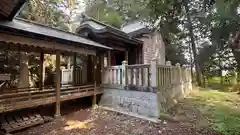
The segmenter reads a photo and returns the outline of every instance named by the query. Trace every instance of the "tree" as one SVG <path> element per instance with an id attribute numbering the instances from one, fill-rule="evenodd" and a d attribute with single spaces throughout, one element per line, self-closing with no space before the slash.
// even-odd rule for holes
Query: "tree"
<path id="1" fill-rule="evenodd" d="M 150 15 L 150 19 L 154 21 L 155 20 L 159 18 L 161 18 L 161 20 L 158 25 L 161 30 L 166 37 L 167 38 L 170 39 L 170 42 L 175 42 L 170 38 L 169 37 L 169 35 L 173 34 L 177 36 L 182 35 L 178 33 L 184 33 L 188 36 L 184 37 L 186 41 L 190 41 L 193 54 L 194 61 L 197 77 L 197 81 L 200 86 L 201 86 L 202 82 L 201 81 L 201 73 L 198 60 L 197 59 L 196 33 L 197 30 L 195 25 L 199 23 L 197 18 L 197 14 L 201 11 L 201 8 L 197 10 L 195 6 L 201 7 L 202 3 L 195 1 L 184 0 L 182 1 L 170 1 L 168 0 L 164 1 L 150 0 L 148 4 L 149 11 L 151 16 Z"/>
<path id="2" fill-rule="evenodd" d="M 213 0 L 205 0 L 201 1 L 195 0 L 185 0 L 175 1 L 165 0 L 161 1 L 155 0 L 149 0 L 148 4 L 148 8 L 150 13 L 150 19 L 155 20 L 161 18 L 159 25 L 159 27 L 165 34 L 162 35 L 169 35 L 173 34 L 179 37 L 178 31 L 185 33 L 189 36 L 181 38 L 186 41 L 190 41 L 194 59 L 197 76 L 198 83 L 201 84 L 201 71 L 205 71 L 200 68 L 200 64 L 205 63 L 207 60 L 208 63 L 213 60 L 216 61 L 216 59 L 200 59 L 203 54 L 201 48 L 202 43 L 206 41 L 206 40 L 210 42 L 210 46 L 214 46 L 215 52 L 208 49 L 209 56 L 214 55 L 218 58 L 218 68 L 222 69 L 226 68 L 220 63 L 223 63 L 224 58 L 222 53 L 229 52 L 228 55 L 232 52 L 237 62 L 237 67 L 239 71 L 240 63 L 239 51 L 236 51 L 236 45 L 233 39 L 231 43 L 230 37 L 236 37 L 239 30 L 239 8 L 240 0 L 228 0 L 230 1 L 220 0 L 217 1 Z M 170 37 L 170 42 L 175 42 Z M 201 68 L 205 68 L 204 66 Z"/>
<path id="3" fill-rule="evenodd" d="M 122 17 L 125 23 L 131 22 L 137 20 L 143 20 L 147 19 L 148 15 L 148 12 L 146 8 L 147 4 L 147 0 L 141 1 L 143 0 L 107 0 L 108 5 L 116 10 Z"/>
<path id="4" fill-rule="evenodd" d="M 90 1 L 86 2 L 86 7 L 85 14 L 100 21 L 115 27 L 118 28 L 120 28 L 123 23 L 124 23 L 123 20 L 122 16 L 112 7 L 108 5 L 107 1 L 101 0 L 92 0 L 94 1 Z"/>
<path id="5" fill-rule="evenodd" d="M 33 21 L 37 22 L 38 23 L 48 25 L 48 26 L 58 28 L 64 30 L 69 30 L 69 29 L 67 25 L 68 19 L 67 14 L 60 8 L 62 7 L 66 7 L 64 1 L 60 0 L 30 0 L 32 1 L 28 1 L 26 5 L 23 9 L 19 14 L 18 17 Z"/>
<path id="6" fill-rule="evenodd" d="M 129 0 L 106 0 L 108 1 L 100 0 L 93 0 L 91 1 L 87 1 L 87 5 L 85 13 L 89 16 L 118 28 L 123 24 L 126 23 L 133 21 L 149 21 L 148 15 L 149 13 L 147 7 L 147 2 L 149 1 Z M 172 61 L 173 65 L 175 63 L 187 64 L 186 63 L 183 53 L 184 49 L 184 47 L 182 44 L 181 38 L 177 37 L 170 33 L 169 32 L 168 28 L 175 31 L 176 33 L 181 34 L 179 30 L 175 27 L 171 27 L 176 22 L 172 21 L 171 24 L 161 29 L 160 30 L 160 31 L 163 36 L 166 45 L 166 59 L 170 61 Z M 154 19 L 151 19 L 152 23 L 156 22 L 158 18 Z M 174 42 L 169 42 L 170 40 Z M 117 19 L 117 18 L 121 18 L 122 19 Z M 107 17 L 105 16 L 108 15 Z"/>
<path id="7" fill-rule="evenodd" d="M 32 0 L 27 2 L 25 7 L 23 9 L 18 16 L 18 17 L 22 18 L 52 27 L 67 31 L 71 30 L 71 20 L 73 11 L 75 10 L 76 0 Z M 31 53 L 29 54 L 22 52 L 20 52 L 20 69 L 22 69 L 20 73 L 20 78 L 24 78 L 28 77 L 28 71 L 30 71 L 31 79 L 30 81 L 37 82 L 38 82 L 39 76 L 39 56 L 40 55 Z M 52 73 L 54 70 L 55 60 L 53 56 L 49 55 L 45 55 L 44 67 L 44 71 L 43 72 L 45 76 L 45 66 L 47 70 L 47 72 Z M 25 79 L 24 85 L 25 88 L 29 84 L 25 83 L 26 82 L 28 82 L 28 79 Z M 24 79 L 20 79 L 20 80 L 24 80 Z M 27 61 L 25 62 L 22 61 Z M 24 64 L 21 63 L 26 63 Z M 31 84 L 34 85 L 36 84 Z"/>

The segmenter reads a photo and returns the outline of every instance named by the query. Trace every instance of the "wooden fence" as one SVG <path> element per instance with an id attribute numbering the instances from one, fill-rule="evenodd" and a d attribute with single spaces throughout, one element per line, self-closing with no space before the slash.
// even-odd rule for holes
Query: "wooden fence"
<path id="1" fill-rule="evenodd" d="M 153 60 L 152 59 L 151 64 L 146 64 L 128 65 L 126 61 L 124 61 L 122 65 L 118 66 L 105 67 L 103 71 L 103 85 L 114 86 L 112 87 L 119 86 L 123 87 L 131 85 L 138 86 L 144 86 L 160 88 L 165 87 L 170 87 L 170 85 L 176 85 L 184 82 L 191 81 L 191 74 L 189 70 L 181 67 L 178 63 L 176 66 L 172 66 L 169 61 L 168 63 L 167 61 L 167 65 L 159 65 L 158 66 L 157 61 Z"/>

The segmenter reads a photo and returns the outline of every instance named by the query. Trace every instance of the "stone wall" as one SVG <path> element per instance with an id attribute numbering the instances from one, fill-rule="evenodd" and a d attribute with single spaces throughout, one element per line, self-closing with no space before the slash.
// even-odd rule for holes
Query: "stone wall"
<path id="1" fill-rule="evenodd" d="M 109 107 L 119 111 L 129 112 L 134 113 L 145 116 L 150 117 L 156 118 L 159 117 L 158 107 L 157 102 L 157 94 L 152 92 L 148 92 L 132 91 L 121 89 L 106 89 L 105 87 L 104 92 L 104 93 L 101 99 L 100 104 L 102 106 Z"/>

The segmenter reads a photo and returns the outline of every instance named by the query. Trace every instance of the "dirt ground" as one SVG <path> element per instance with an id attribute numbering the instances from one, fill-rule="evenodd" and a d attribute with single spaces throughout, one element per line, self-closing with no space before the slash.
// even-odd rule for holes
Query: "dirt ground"
<path id="1" fill-rule="evenodd" d="M 159 123 L 155 123 L 144 120 L 134 117 L 129 116 L 114 112 L 105 110 L 101 108 L 85 108 L 77 110 L 74 106 L 70 108 L 74 109 L 66 113 L 62 117 L 51 122 L 46 123 L 43 125 L 36 126 L 16 133 L 13 135 L 218 135 L 218 134 L 206 129 L 197 129 L 196 126 L 179 122 L 174 122 L 162 121 Z"/>

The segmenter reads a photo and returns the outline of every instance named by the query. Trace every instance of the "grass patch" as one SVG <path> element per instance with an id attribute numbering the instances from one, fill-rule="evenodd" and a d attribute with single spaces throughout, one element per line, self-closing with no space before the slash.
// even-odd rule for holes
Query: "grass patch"
<path id="1" fill-rule="evenodd" d="M 200 123 L 204 123 L 201 121 L 206 121 L 206 119 L 209 123 L 211 128 L 222 133 L 226 135 L 233 135 L 240 134 L 240 97 L 237 93 L 223 92 L 207 89 L 200 89 L 199 91 L 195 91 L 191 94 L 192 95 L 185 100 L 187 100 L 197 108 L 199 109 L 204 119 L 201 120 Z"/>

